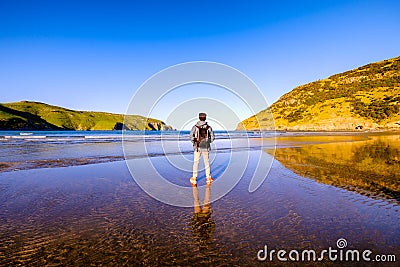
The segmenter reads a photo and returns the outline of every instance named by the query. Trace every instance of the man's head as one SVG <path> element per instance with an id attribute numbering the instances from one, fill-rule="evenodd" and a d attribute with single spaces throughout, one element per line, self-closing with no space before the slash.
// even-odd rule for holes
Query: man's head
<path id="1" fill-rule="evenodd" d="M 205 121 L 206 119 L 207 114 L 205 113 L 199 113 L 199 120 L 201 121 Z"/>

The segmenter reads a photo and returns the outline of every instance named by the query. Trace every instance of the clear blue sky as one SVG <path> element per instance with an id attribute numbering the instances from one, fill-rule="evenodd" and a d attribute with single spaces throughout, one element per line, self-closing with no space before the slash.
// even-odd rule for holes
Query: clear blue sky
<path id="1" fill-rule="evenodd" d="M 215 61 L 229 65 L 245 73 L 259 86 L 270 104 L 298 85 L 319 79 L 369 63 L 400 55 L 400 1 L 206 1 L 81 1 L 1 0 L 0 8 L 0 102 L 10 102 L 24 100 L 33 100 L 80 110 L 91 110 L 124 113 L 135 90 L 149 77 L 164 68 L 182 62 L 198 60 Z M 184 92 L 181 97 L 184 102 Z"/>

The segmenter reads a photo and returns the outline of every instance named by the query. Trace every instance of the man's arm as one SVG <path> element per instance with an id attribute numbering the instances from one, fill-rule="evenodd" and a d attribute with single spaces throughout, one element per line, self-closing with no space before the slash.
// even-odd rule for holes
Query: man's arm
<path id="1" fill-rule="evenodd" d="M 211 126 L 209 128 L 210 140 L 212 143 L 215 139 L 215 136 Z"/>
<path id="2" fill-rule="evenodd" d="M 190 139 L 193 144 L 195 141 L 195 132 L 196 128 L 197 127 L 193 126 L 190 133 Z"/>

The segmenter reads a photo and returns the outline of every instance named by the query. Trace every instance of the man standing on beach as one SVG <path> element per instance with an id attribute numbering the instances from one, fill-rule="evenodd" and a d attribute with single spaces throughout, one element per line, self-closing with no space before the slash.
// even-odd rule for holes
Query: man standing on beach
<path id="1" fill-rule="evenodd" d="M 210 166 L 209 159 L 210 143 L 214 141 L 215 137 L 212 129 L 206 121 L 206 113 L 199 113 L 199 121 L 192 128 L 190 134 L 190 138 L 193 144 L 194 151 L 193 175 L 190 179 L 192 186 L 196 186 L 197 184 L 198 166 L 202 154 L 205 167 L 206 175 L 206 183 L 211 184 L 213 180 L 211 176 Z"/>

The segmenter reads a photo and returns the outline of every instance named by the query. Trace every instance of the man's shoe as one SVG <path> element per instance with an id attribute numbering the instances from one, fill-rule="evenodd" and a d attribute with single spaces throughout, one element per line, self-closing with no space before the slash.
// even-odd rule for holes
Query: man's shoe
<path id="1" fill-rule="evenodd" d="M 190 180 L 190 182 L 193 187 L 197 185 L 197 182 L 195 177 L 191 177 Z"/>
<path id="2" fill-rule="evenodd" d="M 213 182 L 213 178 L 211 177 L 207 177 L 206 180 L 206 184 L 208 184 L 208 185 L 212 183 Z"/>

